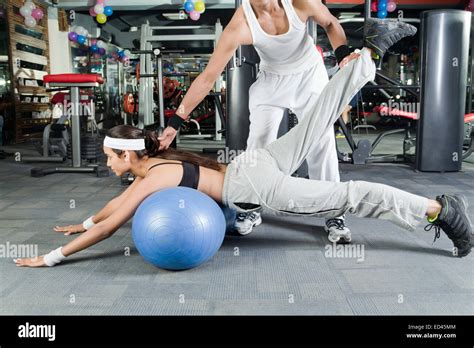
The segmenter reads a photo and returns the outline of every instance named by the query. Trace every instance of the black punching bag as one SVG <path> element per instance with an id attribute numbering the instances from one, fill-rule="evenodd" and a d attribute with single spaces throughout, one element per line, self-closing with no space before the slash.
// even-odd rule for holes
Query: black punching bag
<path id="1" fill-rule="evenodd" d="M 436 10 L 423 12 L 421 22 L 421 92 L 420 117 L 417 139 L 416 169 L 423 171 L 429 171 L 440 172 L 461 170 L 462 162 L 463 122 L 465 110 L 468 66 L 469 39 L 471 22 L 471 12 L 456 10 Z"/>
<path id="2" fill-rule="evenodd" d="M 246 149 L 247 140 L 249 133 L 249 127 L 250 123 L 249 118 L 250 114 L 249 109 L 249 88 L 255 82 L 257 73 L 257 67 L 249 62 L 259 62 L 259 57 L 253 46 L 241 46 L 241 60 L 237 54 L 237 60 L 231 60 L 227 66 L 226 72 L 227 74 L 227 91 L 226 100 L 227 104 L 226 131 L 226 147 L 230 150 L 238 151 Z"/>

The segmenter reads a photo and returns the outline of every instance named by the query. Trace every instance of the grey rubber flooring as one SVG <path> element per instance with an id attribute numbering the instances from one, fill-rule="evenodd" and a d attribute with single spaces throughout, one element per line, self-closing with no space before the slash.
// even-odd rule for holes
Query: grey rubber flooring
<path id="1" fill-rule="evenodd" d="M 109 239 L 71 257 L 58 267 L 37 269 L 17 268 L 10 257 L 0 257 L 0 314 L 45 315 L 55 314 L 194 315 L 300 314 L 305 315 L 423 315 L 470 315 L 474 314 L 474 291 L 473 255 L 460 259 L 451 256 L 452 244 L 443 233 L 438 241 L 432 246 L 434 233 L 424 231 L 421 225 L 416 232 L 405 231 L 387 222 L 346 217 L 353 234 L 353 246 L 364 247 L 364 257 L 330 257 L 322 219 L 299 217 L 280 217 L 264 216 L 264 223 L 247 237 L 227 236 L 221 249 L 211 261 L 198 268 L 181 272 L 164 271 L 146 263 L 134 248 L 130 233 L 131 225 L 127 223 Z M 41 255 L 73 239 L 51 231 L 55 225 L 79 223 L 102 207 L 106 202 L 124 189 L 117 177 L 98 178 L 85 174 L 59 174 L 41 178 L 31 178 L 28 171 L 33 165 L 17 163 L 9 158 L 0 161 L 0 245 L 36 245 Z M 406 165 L 373 165 L 363 166 L 341 165 L 342 180 L 363 180 L 389 184 L 414 193 L 432 197 L 436 194 L 462 192 L 474 203 L 474 155 L 459 173 L 416 173 Z M 470 214 L 474 217 L 474 207 L 470 207 Z"/>

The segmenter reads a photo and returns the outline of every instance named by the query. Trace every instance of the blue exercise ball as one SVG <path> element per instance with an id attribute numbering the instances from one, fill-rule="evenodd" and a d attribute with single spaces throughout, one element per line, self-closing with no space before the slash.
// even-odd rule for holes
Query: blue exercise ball
<path id="1" fill-rule="evenodd" d="M 217 203 L 205 194 L 193 189 L 182 187 L 160 190 L 146 198 L 139 206 L 133 218 L 132 225 L 132 237 L 139 252 L 145 260 L 158 267 L 170 270 L 182 270 L 196 267 L 211 259 L 222 245 L 226 229 L 226 222 L 223 212 Z"/>

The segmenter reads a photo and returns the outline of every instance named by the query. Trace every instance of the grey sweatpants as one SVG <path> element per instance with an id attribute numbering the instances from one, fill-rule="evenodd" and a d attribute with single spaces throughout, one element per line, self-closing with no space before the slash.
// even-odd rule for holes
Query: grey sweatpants
<path id="1" fill-rule="evenodd" d="M 375 66 L 367 49 L 363 49 L 359 58 L 352 61 L 332 78 L 319 97 L 310 99 L 312 112 L 295 127 L 282 137 L 263 148 L 245 152 L 229 164 L 225 177 L 222 200 L 224 204 L 240 212 L 250 212 L 249 204 L 254 206 L 255 211 L 261 207 L 264 211 L 279 215 L 284 214 L 304 214 L 328 218 L 341 216 L 346 213 L 351 213 L 361 217 L 379 218 L 389 220 L 406 229 L 413 230 L 424 218 L 428 205 L 428 199 L 385 185 L 361 181 L 337 182 L 310 180 L 290 176 L 302 163 L 318 139 L 331 128 L 345 107 L 364 85 L 375 78 Z"/>

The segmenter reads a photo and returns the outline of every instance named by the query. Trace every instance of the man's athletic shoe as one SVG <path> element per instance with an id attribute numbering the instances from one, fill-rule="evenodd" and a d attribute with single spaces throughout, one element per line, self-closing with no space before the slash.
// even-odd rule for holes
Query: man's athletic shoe
<path id="1" fill-rule="evenodd" d="M 416 35 L 417 30 L 414 26 L 397 20 L 389 19 L 382 19 L 370 18 L 365 20 L 364 31 L 364 46 L 373 49 L 381 59 L 389 48 L 405 37 Z"/>
<path id="2" fill-rule="evenodd" d="M 262 222 L 261 214 L 258 212 L 252 212 L 250 213 L 238 213 L 237 216 L 234 226 L 235 231 L 236 231 L 241 235 L 247 235 L 252 232 L 252 229 L 257 226 L 261 224 Z"/>
<path id="3" fill-rule="evenodd" d="M 463 257 L 470 253 L 474 239 L 472 225 L 467 212 L 468 204 L 466 198 L 461 195 L 443 195 L 435 199 L 442 205 L 441 213 L 434 219 L 427 219 L 431 223 L 425 227 L 425 231 L 430 231 L 434 226 L 435 230 L 435 236 L 433 243 L 440 237 L 440 228 L 444 231 L 448 237 L 448 238 L 452 240 L 455 247 L 454 252 L 454 256 Z"/>
<path id="4" fill-rule="evenodd" d="M 345 226 L 345 222 L 344 218 L 334 218 L 326 220 L 325 230 L 328 234 L 328 238 L 331 243 L 351 243 L 351 231 Z"/>

